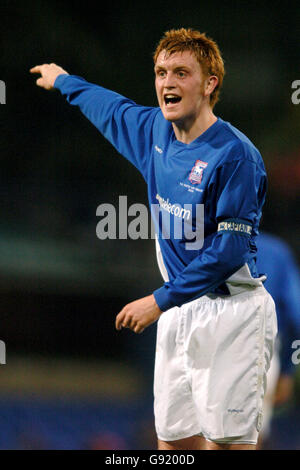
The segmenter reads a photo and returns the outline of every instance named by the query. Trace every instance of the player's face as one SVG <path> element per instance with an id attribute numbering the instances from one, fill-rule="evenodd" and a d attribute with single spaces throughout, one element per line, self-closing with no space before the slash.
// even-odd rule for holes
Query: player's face
<path id="1" fill-rule="evenodd" d="M 204 100 L 204 92 L 205 78 L 200 65 L 193 53 L 189 51 L 177 52 L 167 56 L 164 50 L 158 56 L 155 66 L 155 84 L 158 101 L 163 114 L 166 119 L 179 125 L 184 126 L 188 123 L 192 123 L 200 114 Z"/>

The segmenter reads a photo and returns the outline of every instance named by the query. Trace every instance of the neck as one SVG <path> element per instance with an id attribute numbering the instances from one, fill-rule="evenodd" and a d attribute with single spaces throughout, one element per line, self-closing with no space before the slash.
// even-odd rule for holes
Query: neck
<path id="1" fill-rule="evenodd" d="M 191 122 L 173 122 L 172 124 L 176 138 L 179 141 L 188 144 L 197 138 L 202 134 L 212 125 L 217 121 L 217 117 L 213 113 L 211 107 L 206 112 L 202 113 L 195 119 L 191 119 Z"/>

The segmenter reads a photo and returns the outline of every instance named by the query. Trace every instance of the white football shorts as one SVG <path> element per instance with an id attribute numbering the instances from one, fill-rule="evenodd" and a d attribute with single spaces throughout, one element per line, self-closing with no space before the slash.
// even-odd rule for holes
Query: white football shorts
<path id="1" fill-rule="evenodd" d="M 174 441 L 194 435 L 202 435 L 208 440 L 221 443 L 256 444 L 262 423 L 263 401 L 266 385 L 266 376 L 272 356 L 277 329 L 277 322 L 274 301 L 265 288 L 261 286 L 232 296 L 219 296 L 207 295 L 179 307 L 175 307 L 163 313 L 158 321 L 154 382 L 154 403 L 155 425 L 158 439 L 165 441 Z"/>
<path id="2" fill-rule="evenodd" d="M 263 410 L 263 417 L 264 417 L 261 430 L 260 431 L 260 435 L 263 439 L 267 439 L 270 435 L 271 429 L 271 424 L 273 415 L 274 407 L 273 401 L 274 401 L 276 390 L 278 380 L 280 376 L 280 362 L 279 351 L 280 347 L 278 337 L 275 343 L 274 351 L 270 367 L 267 374 L 267 387 L 266 392 L 264 397 Z"/>

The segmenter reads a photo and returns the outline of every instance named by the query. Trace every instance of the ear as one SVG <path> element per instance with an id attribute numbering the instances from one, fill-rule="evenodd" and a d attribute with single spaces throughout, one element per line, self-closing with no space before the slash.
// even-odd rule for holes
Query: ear
<path id="1" fill-rule="evenodd" d="M 213 76 L 209 76 L 205 81 L 204 95 L 207 96 L 211 95 L 211 94 L 214 90 L 218 84 L 219 81 L 217 76 L 211 75 Z"/>

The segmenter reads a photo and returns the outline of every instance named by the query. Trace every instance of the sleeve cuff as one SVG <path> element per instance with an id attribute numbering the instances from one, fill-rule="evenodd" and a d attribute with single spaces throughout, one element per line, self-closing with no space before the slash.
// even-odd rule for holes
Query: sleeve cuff
<path id="1" fill-rule="evenodd" d="M 69 74 L 63 73 L 57 76 L 53 86 L 55 86 L 53 87 L 59 89 L 60 87 L 64 82 L 66 78 L 70 76 Z"/>
<path id="2" fill-rule="evenodd" d="M 168 289 L 166 286 L 162 286 L 162 287 L 154 291 L 153 294 L 157 304 L 162 312 L 164 312 L 175 306 L 174 300 L 171 299 L 170 296 Z"/>

